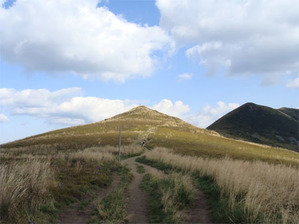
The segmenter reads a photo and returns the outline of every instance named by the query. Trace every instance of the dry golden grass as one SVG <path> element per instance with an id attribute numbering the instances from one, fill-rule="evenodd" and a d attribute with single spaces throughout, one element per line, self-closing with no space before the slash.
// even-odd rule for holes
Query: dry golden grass
<path id="1" fill-rule="evenodd" d="M 148 214 L 149 212 L 149 222 L 154 223 L 181 223 L 183 216 L 182 210 L 189 206 L 196 198 L 196 191 L 192 183 L 191 176 L 180 173 L 172 173 L 168 175 L 156 170 L 151 171 L 145 175 L 143 179 L 141 184 L 141 188 L 147 192 L 149 197 Z"/>
<path id="2" fill-rule="evenodd" d="M 114 160 L 116 155 L 118 154 L 118 147 L 109 145 L 103 146 L 97 146 L 86 148 L 82 150 L 78 149 L 61 150 L 57 150 L 58 145 L 36 145 L 32 146 L 29 146 L 13 148 L 8 149 L 0 148 L 0 158 L 5 159 L 30 159 L 37 158 L 41 159 L 58 158 L 62 158 L 67 157 L 76 159 L 97 160 L 105 161 L 110 160 Z M 144 150 L 140 145 L 133 144 L 129 145 L 121 146 L 121 156 L 128 156 L 142 153 Z"/>
<path id="3" fill-rule="evenodd" d="M 1 165 L 0 170 L 0 209 L 1 219 L 11 220 L 12 219 L 17 220 L 23 214 L 34 214 L 41 204 L 51 201 L 51 197 L 49 194 L 49 189 L 51 186 L 55 186 L 54 174 L 50 167 L 49 161 L 39 161 L 35 159 L 31 159 L 21 162 L 14 162 L 10 164 L 6 165 Z"/>
<path id="4" fill-rule="evenodd" d="M 163 207 L 165 211 L 177 206 L 181 202 L 176 200 L 178 200 L 178 196 L 182 191 L 187 192 L 183 195 L 192 195 L 193 198 L 195 194 L 195 190 L 192 183 L 190 176 L 186 176 L 181 174 L 172 173 L 174 174 L 170 174 L 167 178 L 163 177 L 164 181 L 166 178 L 171 183 L 170 186 L 163 186 L 159 188 L 161 188 L 162 196 L 161 201 L 163 205 Z M 179 217 L 181 213 L 177 212 L 177 216 Z"/>
<path id="5" fill-rule="evenodd" d="M 81 151 L 79 151 L 72 153 L 68 154 L 69 159 L 81 159 L 93 161 L 110 161 L 115 160 L 115 156 L 110 152 L 99 151 L 89 148 L 85 149 Z"/>
<path id="6" fill-rule="evenodd" d="M 265 222 L 299 223 L 299 172 L 298 168 L 290 167 L 283 165 L 275 165 L 260 161 L 252 161 L 234 160 L 228 157 L 220 159 L 194 157 L 178 155 L 169 150 L 160 147 L 145 154 L 148 159 L 162 162 L 183 169 L 193 171 L 200 171 L 200 175 L 205 176 L 210 176 L 215 180 L 221 191 L 221 195 L 228 198 L 231 208 L 238 207 L 242 207 L 247 217 L 247 222 L 253 222 L 260 218 Z"/>
<path id="7" fill-rule="evenodd" d="M 40 146 L 6 149 L 1 149 L 0 154 L 1 158 L 0 175 L 0 220 L 16 223 L 24 223 L 25 220 L 31 220 L 37 216 L 40 211 L 40 207 L 53 201 L 54 197 L 51 193 L 55 192 L 60 195 L 57 185 L 59 177 L 65 172 L 67 173 L 71 172 L 73 176 L 80 176 L 89 166 L 93 167 L 106 162 L 113 164 L 117 159 L 116 154 L 119 148 L 110 146 L 87 148 L 83 150 L 75 150 L 71 149 L 66 151 L 61 151 L 53 150 L 53 147 L 49 145 L 44 145 Z M 122 155 L 127 156 L 143 152 L 142 147 L 134 146 L 121 147 Z M 62 165 L 57 170 L 57 164 Z M 103 180 L 106 181 L 105 176 Z"/>
<path id="8" fill-rule="evenodd" d="M 140 145 L 132 144 L 130 145 L 121 146 L 121 155 L 127 156 L 130 155 L 138 154 L 144 152 L 144 150 Z M 105 145 L 107 146 L 100 146 L 87 148 L 84 150 L 91 152 L 98 152 L 105 153 L 118 154 L 119 148 L 115 146 Z"/>

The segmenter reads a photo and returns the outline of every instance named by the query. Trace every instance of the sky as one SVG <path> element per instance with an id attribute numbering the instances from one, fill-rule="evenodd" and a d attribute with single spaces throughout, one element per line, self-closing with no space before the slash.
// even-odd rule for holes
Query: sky
<path id="1" fill-rule="evenodd" d="M 0 144 L 29 136 L 56 129 L 100 121 L 138 106 L 143 105 L 167 114 L 178 117 L 199 127 L 205 128 L 225 114 L 245 103 L 250 102 L 275 108 L 287 107 L 299 108 L 299 8 L 297 0 L 225 0 L 52 0 L 0 0 Z"/>

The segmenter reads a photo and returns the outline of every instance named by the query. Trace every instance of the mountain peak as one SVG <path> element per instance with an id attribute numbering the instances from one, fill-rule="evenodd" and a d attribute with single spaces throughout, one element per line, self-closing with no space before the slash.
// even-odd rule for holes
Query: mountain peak
<path id="1" fill-rule="evenodd" d="M 153 111 L 153 110 L 143 105 L 141 105 L 136 107 L 135 107 L 128 111 L 129 112 L 136 112 L 149 111 Z"/>
<path id="2" fill-rule="evenodd" d="M 89 145 L 95 145 L 100 144 L 104 145 L 115 144 L 118 134 L 119 126 L 122 130 L 122 136 L 123 142 L 130 143 L 135 142 L 136 137 L 145 139 L 149 138 L 159 132 L 163 136 L 165 135 L 164 131 L 166 130 L 177 131 L 175 130 L 185 131 L 189 133 L 210 133 L 210 131 L 203 130 L 188 123 L 178 118 L 161 113 L 155 110 L 153 110 L 145 106 L 138 106 L 128 111 L 110 118 L 94 123 L 66 128 L 44 133 L 11 143 L 12 144 L 6 144 L 7 147 L 11 147 L 22 144 L 24 145 L 37 144 L 45 144 L 51 142 L 57 143 L 61 142 L 68 148 L 70 144 Z"/>
<path id="3" fill-rule="evenodd" d="M 250 141 L 288 148 L 290 149 L 299 150 L 298 127 L 298 110 L 290 108 L 280 109 L 279 110 L 264 106 L 251 103 L 247 103 L 223 116 L 208 127 L 208 129 L 216 131 L 228 137 L 239 138 Z"/>
<path id="4" fill-rule="evenodd" d="M 251 102 L 247 102 L 249 103 L 246 103 L 240 107 L 239 106 L 239 110 L 243 109 L 249 111 L 247 112 L 252 112 L 254 111 L 262 108 L 262 106 L 255 104 Z"/>
<path id="5" fill-rule="evenodd" d="M 161 115 L 168 116 L 156 111 L 151 109 L 145 106 L 142 105 L 140 106 L 135 107 L 128 111 L 117 115 L 107 120 L 114 119 L 130 119 L 128 118 L 137 119 L 158 119 Z"/>

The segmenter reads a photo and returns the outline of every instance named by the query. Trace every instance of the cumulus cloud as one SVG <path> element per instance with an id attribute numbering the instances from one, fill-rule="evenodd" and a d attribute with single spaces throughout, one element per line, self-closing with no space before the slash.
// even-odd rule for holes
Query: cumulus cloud
<path id="1" fill-rule="evenodd" d="M 81 96 L 81 88 L 72 88 L 51 92 L 46 89 L 37 89 L 39 90 L 28 89 L 20 91 L 13 89 L 8 89 L 4 88 L 0 90 L 0 106 L 11 113 L 13 115 L 28 115 L 32 117 L 44 119 L 50 123 L 53 123 L 65 125 L 76 125 L 99 121 L 110 117 L 122 112 L 124 112 L 136 106 L 133 101 L 125 100 L 115 100 L 92 97 L 85 97 Z"/>
<path id="2" fill-rule="evenodd" d="M 7 116 L 1 113 L 0 114 L 0 123 L 8 122 L 9 120 Z"/>
<path id="3" fill-rule="evenodd" d="M 248 75 L 257 74 L 268 75 L 269 81 L 263 81 L 268 84 L 274 81 L 270 75 L 284 74 L 290 71 L 298 74 L 299 68 L 299 53 L 298 49 L 299 43 L 299 16 L 297 7 L 298 3 L 296 0 L 288 0 L 282 1 L 278 0 L 268 1 L 253 0 L 249 1 L 195 0 L 176 1 L 168 0 L 157 0 L 156 4 L 161 13 L 160 26 L 169 31 L 179 45 L 187 44 L 192 46 L 186 52 L 186 56 L 198 61 L 205 66 L 208 74 L 214 74 L 220 71 L 225 71 L 230 75 Z"/>
<path id="4" fill-rule="evenodd" d="M 213 107 L 209 105 L 205 106 L 198 114 L 189 115 L 186 119 L 187 120 L 191 123 L 202 128 L 205 128 L 212 124 L 215 121 L 227 113 L 240 106 L 239 104 L 235 103 L 229 103 L 227 104 L 221 101 L 220 100 L 217 104 L 217 106 Z"/>
<path id="5" fill-rule="evenodd" d="M 107 99 L 96 97 L 88 97 L 82 96 L 82 90 L 79 88 L 69 88 L 51 92 L 46 89 L 28 89 L 20 91 L 13 89 L 2 88 L 0 91 L 0 107 L 12 115 L 25 115 L 45 120 L 49 123 L 53 123 L 63 125 L 78 125 L 100 121 L 126 111 L 138 105 L 135 100 L 127 100 Z M 151 107 L 154 109 L 172 116 L 177 116 L 183 118 L 186 113 L 190 111 L 190 108 L 181 101 L 177 101 L 173 102 L 167 99 L 163 99 L 163 100 Z M 5 120 L 5 117 L 0 115 L 0 119 Z"/>
<path id="6" fill-rule="evenodd" d="M 298 74 L 297 78 L 294 79 L 287 84 L 287 88 L 299 88 L 299 76 Z"/>
<path id="7" fill-rule="evenodd" d="M 26 115 L 35 118 L 43 119 L 49 123 L 53 123 L 66 126 L 86 124 L 88 123 L 100 121 L 131 109 L 138 106 L 138 102 L 134 100 L 106 99 L 97 97 L 88 97 L 82 96 L 82 90 L 79 88 L 69 88 L 56 91 L 50 91 L 46 89 L 27 89 L 19 91 L 14 89 L 0 88 L 0 106 L 2 111 L 9 113 L 13 116 L 18 115 Z M 190 114 L 190 109 L 189 105 L 185 104 L 181 101 L 172 101 L 168 99 L 164 99 L 150 107 L 156 110 L 169 115 L 178 117 L 200 127 L 206 127 L 226 113 L 238 107 L 240 104 L 219 102 L 215 106 L 206 105 L 198 114 Z M 5 122 L 10 120 L 3 114 L 0 114 L 0 122 Z"/>
<path id="8" fill-rule="evenodd" d="M 155 55 L 157 51 L 171 51 L 174 44 L 166 33 L 159 26 L 154 26 L 138 25 L 127 21 L 119 15 L 115 15 L 105 7 L 97 7 L 98 0 L 18 0 L 9 8 L 0 7 L 0 55 L 3 59 L 12 63 L 21 64 L 24 68 L 30 72 L 35 72 L 39 71 L 48 73 L 71 72 L 86 78 L 99 78 L 105 80 L 110 80 L 125 81 L 126 79 L 141 76 L 148 76 L 154 69 L 158 61 Z"/>
<path id="9" fill-rule="evenodd" d="M 178 74 L 179 81 L 188 80 L 192 79 L 193 74 L 189 73 L 184 73 L 179 75 Z"/>
<path id="10" fill-rule="evenodd" d="M 173 116 L 179 117 L 183 117 L 184 114 L 190 111 L 190 109 L 188 105 L 186 105 L 181 101 L 177 101 L 173 103 L 172 101 L 167 99 L 164 99 L 159 102 L 159 103 L 154 105 L 152 108 L 163 113 Z"/>

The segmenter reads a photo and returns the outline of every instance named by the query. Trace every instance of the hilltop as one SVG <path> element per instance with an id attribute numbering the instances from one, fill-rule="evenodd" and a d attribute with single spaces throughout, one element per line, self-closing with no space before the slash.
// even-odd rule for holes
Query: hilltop
<path id="1" fill-rule="evenodd" d="M 121 127 L 122 139 L 122 145 L 138 144 L 142 141 L 146 141 L 146 146 L 149 150 L 155 147 L 164 147 L 173 149 L 176 152 L 186 155 L 207 157 L 220 157 L 227 156 L 249 160 L 254 160 L 259 159 L 276 163 L 299 164 L 299 154 L 291 151 L 248 142 L 246 142 L 224 137 L 212 130 L 202 129 L 192 125 L 178 118 L 170 116 L 148 108 L 144 106 L 139 106 L 126 112 L 104 120 L 99 122 L 62 129 L 49 132 L 1 145 L 1 148 L 7 149 L 14 148 L 31 147 L 40 148 L 40 146 L 48 146 L 55 151 L 75 150 L 82 149 L 93 146 L 103 146 L 107 145 L 116 146 L 118 143 L 119 127 Z"/>
<path id="2" fill-rule="evenodd" d="M 213 131 L 198 128 L 177 118 L 141 106 L 100 122 L 52 131 L 6 144 L 0 146 L 0 157 L 3 170 L 0 174 L 0 185 L 7 200 L 2 200 L 4 219 L 16 223 L 23 223 L 30 219 L 37 223 L 62 223 L 78 221 L 85 223 L 111 222 L 116 223 L 132 222 L 136 223 L 144 222 L 157 223 L 182 223 L 210 223 L 210 208 L 217 216 L 214 222 L 232 222 L 236 223 L 253 222 L 261 222 L 260 217 L 274 222 L 298 220 L 297 209 L 299 153 L 288 150 L 226 138 Z M 118 162 L 118 136 L 119 126 L 122 131 L 121 163 Z M 146 142 L 146 149 L 136 144 L 136 140 Z M 246 201 L 254 202 L 249 213 Z M 267 210 L 257 209 L 262 203 Z M 157 171 L 153 167 L 163 170 L 169 175 Z M 290 208 L 285 218 L 280 214 L 286 214 L 285 208 Z M 231 201 L 236 207 L 227 206 Z M 286 110 L 291 114 L 284 116 L 291 117 L 292 111 Z M 134 159 L 146 165 L 136 163 Z M 144 193 L 138 186 L 144 187 Z M 165 213 L 167 207 L 171 212 Z M 207 200 L 212 200 L 210 206 Z M 203 193 L 207 194 L 206 200 Z"/>
<path id="3" fill-rule="evenodd" d="M 170 116 L 148 108 L 144 106 L 138 106 L 124 113 L 112 117 L 99 122 L 67 128 L 57 130 L 33 136 L 5 144 L 1 146 L 7 148 L 43 144 L 58 144 L 60 148 L 66 148 L 73 147 L 78 148 L 96 145 L 116 145 L 120 126 L 122 130 L 122 140 L 123 144 L 130 144 L 138 140 L 146 139 L 160 127 L 167 127 L 173 129 L 187 130 L 189 131 L 196 132 L 200 129 L 178 118 Z M 199 130 L 208 133 L 212 131 Z"/>
<path id="4" fill-rule="evenodd" d="M 299 113 L 299 109 L 285 108 L 275 109 L 268 107 L 259 105 L 252 103 L 247 103 L 232 111 L 221 118 L 208 127 L 209 130 L 213 130 L 225 136 L 233 138 L 237 138 L 258 143 L 287 148 L 292 150 L 299 151 L 299 120 L 298 122 Z"/>

